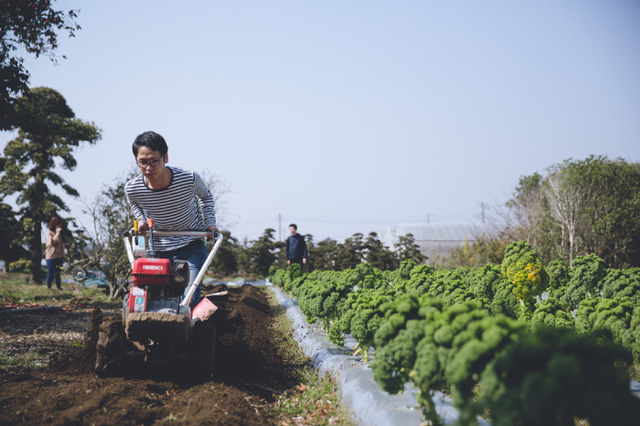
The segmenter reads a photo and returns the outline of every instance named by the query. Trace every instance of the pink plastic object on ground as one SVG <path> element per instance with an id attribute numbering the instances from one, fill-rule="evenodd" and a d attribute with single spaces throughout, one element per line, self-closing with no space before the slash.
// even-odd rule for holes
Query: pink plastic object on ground
<path id="1" fill-rule="evenodd" d="M 208 298 L 204 298 L 195 308 L 192 313 L 191 318 L 198 318 L 203 322 L 207 320 L 218 308 L 216 305 L 211 302 Z"/>

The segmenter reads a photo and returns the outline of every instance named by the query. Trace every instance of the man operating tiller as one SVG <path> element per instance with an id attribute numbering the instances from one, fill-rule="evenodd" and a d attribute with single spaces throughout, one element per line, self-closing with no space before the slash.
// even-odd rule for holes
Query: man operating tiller
<path id="1" fill-rule="evenodd" d="M 133 153 L 142 174 L 126 183 L 125 192 L 133 214 L 140 224 L 139 230 L 143 232 L 148 229 L 147 220 L 153 219 L 155 228 L 167 231 L 206 230 L 208 239 L 213 238 L 217 230 L 213 196 L 209 189 L 197 173 L 168 165 L 168 148 L 163 136 L 149 130 L 137 136 L 132 147 Z M 154 238 L 155 257 L 173 260 L 178 259 L 185 260 L 188 264 L 190 272 L 190 284 L 192 284 L 207 257 L 207 251 L 202 237 L 179 235 L 166 235 Z M 201 289 L 198 285 L 188 306 L 193 310 L 200 300 Z"/>

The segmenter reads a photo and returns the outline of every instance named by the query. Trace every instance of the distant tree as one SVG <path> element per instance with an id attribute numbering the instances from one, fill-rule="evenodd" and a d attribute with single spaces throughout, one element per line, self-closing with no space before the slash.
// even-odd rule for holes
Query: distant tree
<path id="1" fill-rule="evenodd" d="M 251 264 L 248 252 L 250 243 L 247 237 L 245 237 L 240 241 L 238 241 L 236 254 L 236 258 L 238 265 L 238 272 L 241 276 L 245 276 L 249 274 L 251 268 Z"/>
<path id="2" fill-rule="evenodd" d="M 335 256 L 335 269 L 338 270 L 352 269 L 364 261 L 364 256 L 365 244 L 363 240 L 363 233 L 356 233 L 346 239 L 343 243 L 338 244 Z"/>
<path id="3" fill-rule="evenodd" d="M 224 237 L 223 242 L 212 262 L 212 267 L 216 274 L 221 274 L 225 276 L 229 276 L 239 272 L 240 267 L 239 260 L 239 255 L 242 251 L 242 247 L 234 236 L 232 236 L 230 231 L 223 230 L 233 224 L 226 203 L 226 195 L 232 191 L 229 182 L 224 179 L 219 175 L 215 174 L 211 174 L 208 170 L 203 170 L 199 174 L 212 193 L 214 201 L 216 219 L 217 225 Z"/>
<path id="4" fill-rule="evenodd" d="M 588 187 L 581 185 L 571 179 L 570 169 L 556 165 L 551 168 L 550 173 L 546 178 L 544 182 L 544 194 L 548 202 L 550 214 L 561 227 L 562 231 L 561 236 L 561 245 L 567 247 L 570 267 L 572 265 L 578 237 L 580 217 L 585 209 L 586 193 L 589 189 Z"/>
<path id="5" fill-rule="evenodd" d="M 0 229 L 2 230 L 0 233 L 0 260 L 4 260 L 4 272 L 8 271 L 9 264 L 21 258 L 26 257 L 27 252 L 20 243 L 21 228 L 19 222 L 16 218 L 16 214 L 10 205 L 0 202 Z"/>
<path id="6" fill-rule="evenodd" d="M 274 263 L 276 259 L 275 249 L 276 250 L 274 233 L 275 235 L 275 230 L 271 228 L 266 228 L 263 235 L 256 240 L 251 242 L 246 250 L 249 261 L 250 268 L 249 271 L 265 278 L 269 273 L 269 269 Z"/>
<path id="7" fill-rule="evenodd" d="M 503 237 L 491 237 L 483 234 L 474 241 L 470 243 L 466 239 L 461 247 L 455 248 L 449 251 L 442 265 L 448 268 L 471 267 L 482 267 L 488 264 L 498 264 L 502 263 L 504 253 L 508 240 Z"/>
<path id="8" fill-rule="evenodd" d="M 83 237 L 88 241 L 83 252 L 85 257 L 81 261 L 84 265 L 103 272 L 109 283 L 109 299 L 111 300 L 121 295 L 118 283 L 128 277 L 131 271 L 131 267 L 124 244 L 123 232 L 133 226 L 133 220 L 125 193 L 124 188 L 128 178 L 118 178 L 113 186 L 105 186 L 92 202 L 86 203 L 83 212 L 91 217 L 91 228 L 83 227 Z"/>
<path id="9" fill-rule="evenodd" d="M 0 78 L 3 82 L 0 86 L 0 130 L 7 130 L 15 126 L 14 105 L 16 98 L 28 89 L 29 73 L 24 64 L 23 52 L 38 57 L 42 55 L 48 56 L 52 61 L 56 62 L 55 52 L 58 47 L 58 32 L 66 32 L 71 37 L 75 37 L 75 31 L 80 30 L 80 26 L 75 23 L 76 11 L 72 10 L 67 12 L 53 9 L 51 0 L 3 0 L 0 4 Z"/>
<path id="10" fill-rule="evenodd" d="M 569 160 L 548 167 L 546 177 L 537 174 L 522 178 L 514 196 L 507 204 L 512 218 L 504 232 L 506 241 L 523 240 L 529 242 L 546 262 L 560 258 L 570 263 L 577 257 L 594 253 L 604 260 L 608 267 L 617 268 L 640 266 L 640 163 L 628 163 L 621 159 L 613 161 L 601 156 L 591 156 L 583 160 Z"/>
<path id="11" fill-rule="evenodd" d="M 232 192 L 229 182 L 224 179 L 219 175 L 215 174 L 211 174 L 207 169 L 199 173 L 202 179 L 212 193 L 214 201 L 215 211 L 217 226 L 220 229 L 224 229 L 232 224 L 231 216 L 229 213 L 226 202 L 226 195 Z"/>
<path id="12" fill-rule="evenodd" d="M 223 237 L 223 241 L 217 253 L 212 262 L 211 266 L 215 274 L 221 275 L 226 277 L 237 273 L 239 268 L 237 257 L 237 253 L 240 248 L 238 241 L 229 231 L 221 231 Z"/>
<path id="13" fill-rule="evenodd" d="M 414 260 L 417 264 L 423 263 L 429 258 L 422 254 L 420 247 L 415 241 L 414 235 L 411 233 L 407 233 L 409 234 L 399 236 L 397 241 L 394 245 L 395 252 L 397 257 L 398 265 L 404 261 L 409 259 Z"/>
<path id="14" fill-rule="evenodd" d="M 523 240 L 534 246 L 544 258 L 551 259 L 564 254 L 564 247 L 555 237 L 562 231 L 551 216 L 548 204 L 544 196 L 543 185 L 544 177 L 537 172 L 532 175 L 521 177 L 520 181 L 513 198 L 506 203 L 508 209 L 504 216 L 507 226 L 502 231 L 502 239 L 508 243 Z"/>
<path id="15" fill-rule="evenodd" d="M 399 266 L 399 262 L 397 260 L 396 254 L 392 251 L 380 241 L 376 232 L 370 232 L 365 242 L 365 250 L 364 259 L 372 266 L 381 270 L 394 270 Z"/>
<path id="16" fill-rule="evenodd" d="M 330 239 L 326 239 L 310 247 L 308 246 L 310 270 L 335 270 L 335 258 L 338 245 L 337 241 Z"/>
<path id="17" fill-rule="evenodd" d="M 69 211 L 63 200 L 51 190 L 52 185 L 61 187 L 68 195 L 75 197 L 79 195 L 75 189 L 64 182 L 61 176 L 54 172 L 57 160 L 61 160 L 60 167 L 69 170 L 74 170 L 77 164 L 73 155 L 75 149 L 82 142 L 93 144 L 100 139 L 100 131 L 94 124 L 84 122 L 76 118 L 63 96 L 53 89 L 41 87 L 30 90 L 18 99 L 15 106 L 15 122 L 19 128 L 18 137 L 7 144 L 4 150 L 5 166 L 0 179 L 0 194 L 18 194 L 17 203 L 21 208 L 22 227 L 28 236 L 33 279 L 37 284 L 43 280 L 40 265 L 42 258 L 42 224 L 47 222 L 60 210 Z"/>
<path id="18" fill-rule="evenodd" d="M 584 160 L 571 163 L 569 167 L 575 185 L 590 188 L 585 194 L 584 206 L 579 223 L 579 235 L 581 247 L 577 255 L 586 255 L 594 253 L 601 257 L 609 267 L 621 269 L 632 266 L 640 266 L 640 163 L 629 163 L 621 159 L 613 161 L 601 156 L 591 156 Z"/>
<path id="19" fill-rule="evenodd" d="M 276 249 L 274 253 L 276 257 L 274 264 L 277 268 L 285 269 L 286 270 L 288 266 L 286 256 L 286 248 L 285 250 L 286 243 L 283 241 L 274 241 L 274 248 Z M 313 238 L 310 234 L 304 234 L 305 240 L 309 244 L 307 237 Z M 309 245 L 307 247 L 309 250 Z"/>
<path id="20" fill-rule="evenodd" d="M 79 223 L 77 218 L 73 216 L 61 217 L 65 224 L 63 232 L 63 238 L 65 242 L 65 263 L 67 266 L 76 262 L 81 261 L 86 258 L 85 253 L 89 244 L 88 239 L 85 234 L 85 228 Z"/>

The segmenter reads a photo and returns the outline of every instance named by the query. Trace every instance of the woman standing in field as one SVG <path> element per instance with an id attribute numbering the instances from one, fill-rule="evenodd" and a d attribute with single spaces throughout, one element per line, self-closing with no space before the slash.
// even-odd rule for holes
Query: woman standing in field
<path id="1" fill-rule="evenodd" d="M 61 272 L 65 250 L 65 245 L 62 236 L 63 225 L 61 219 L 55 215 L 49 222 L 46 243 L 46 253 L 45 257 L 47 266 L 47 276 L 46 280 L 47 288 L 50 289 L 54 278 L 58 290 L 61 290 Z"/>

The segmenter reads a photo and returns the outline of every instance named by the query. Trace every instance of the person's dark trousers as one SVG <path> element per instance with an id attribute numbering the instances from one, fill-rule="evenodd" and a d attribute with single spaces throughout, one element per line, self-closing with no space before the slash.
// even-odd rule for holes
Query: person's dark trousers
<path id="1" fill-rule="evenodd" d="M 57 289 L 61 289 L 61 271 L 63 264 L 63 259 L 46 259 L 47 269 L 47 275 L 46 279 L 47 289 L 50 289 L 53 281 L 55 280 L 56 285 Z"/>
<path id="2" fill-rule="evenodd" d="M 177 259 L 186 260 L 189 266 L 190 278 L 189 284 L 192 284 L 195 280 L 200 270 L 204 264 L 208 255 L 204 241 L 200 240 L 196 240 L 181 248 L 170 252 L 160 252 L 156 254 L 160 258 L 168 258 L 172 262 Z M 192 311 L 200 302 L 201 294 L 201 284 L 196 290 L 190 302 L 190 307 Z"/>

